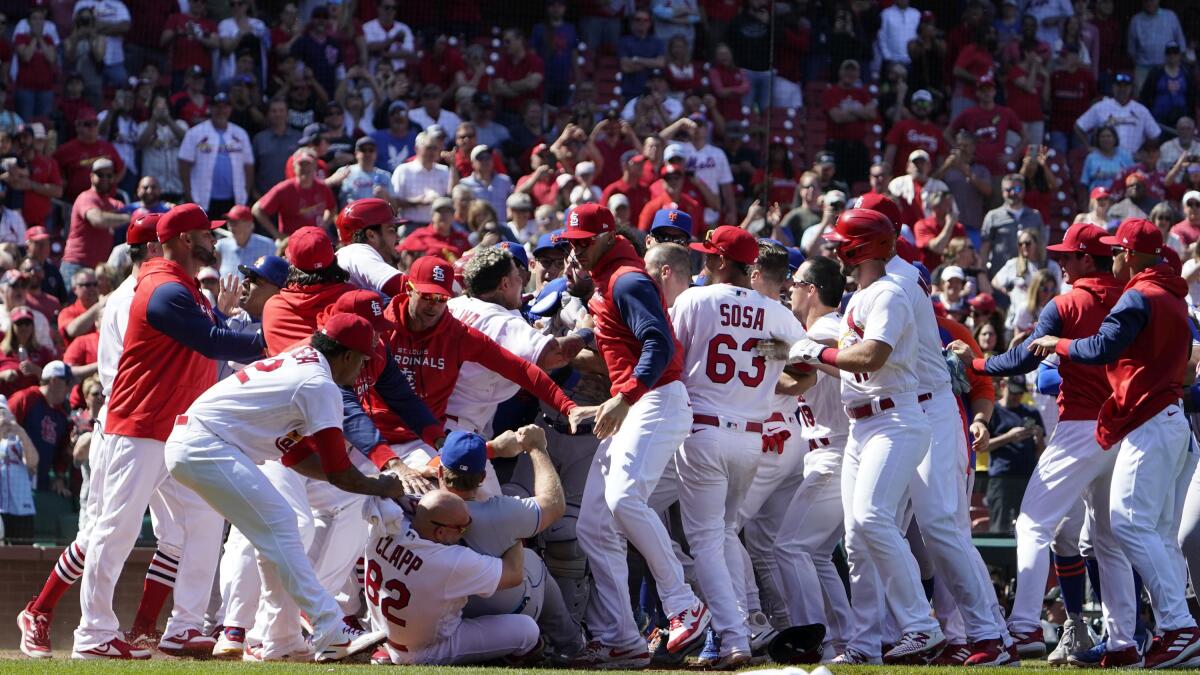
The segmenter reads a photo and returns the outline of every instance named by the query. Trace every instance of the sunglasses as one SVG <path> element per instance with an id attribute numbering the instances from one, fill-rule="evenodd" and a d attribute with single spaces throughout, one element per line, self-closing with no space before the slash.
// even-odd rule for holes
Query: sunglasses
<path id="1" fill-rule="evenodd" d="M 83 282 L 74 284 L 76 287 L 87 288 L 97 287 L 99 282 L 93 281 L 91 282 Z"/>
<path id="2" fill-rule="evenodd" d="M 449 297 L 448 296 L 437 294 L 428 294 L 417 291 L 414 285 L 410 281 L 409 288 L 411 294 L 428 302 L 435 304 L 443 304 L 449 301 Z"/>
<path id="3" fill-rule="evenodd" d="M 565 268 L 566 264 L 566 258 L 561 258 L 535 257 L 536 262 L 542 267 L 548 269 Z"/>
<path id="4" fill-rule="evenodd" d="M 585 239 L 569 239 L 567 240 L 573 250 L 577 250 L 581 251 L 586 250 L 595 244 L 597 237 L 593 236 Z"/>
<path id="5" fill-rule="evenodd" d="M 1035 243 L 1034 242 L 1025 240 L 1027 241 L 1019 241 L 1018 244 L 1020 246 L 1031 246 Z"/>
<path id="6" fill-rule="evenodd" d="M 21 326 L 32 326 L 34 322 L 32 319 L 22 319 L 14 322 L 14 325 Z"/>
<path id="7" fill-rule="evenodd" d="M 430 522 L 436 526 L 459 531 L 460 536 L 464 536 L 470 528 L 472 521 L 469 519 L 465 525 L 455 525 L 447 524 L 432 520 Z"/>
<path id="8" fill-rule="evenodd" d="M 98 122 L 95 120 L 90 120 L 86 121 L 81 121 L 77 123 L 83 126 L 86 127 L 98 126 Z"/>

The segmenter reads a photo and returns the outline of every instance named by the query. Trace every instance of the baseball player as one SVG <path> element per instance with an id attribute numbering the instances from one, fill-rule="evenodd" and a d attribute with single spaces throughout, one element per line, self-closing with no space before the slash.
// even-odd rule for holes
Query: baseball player
<path id="1" fill-rule="evenodd" d="M 1059 366 L 1063 382 L 1058 396 L 1060 419 L 1027 487 L 1016 524 L 1018 577 L 1015 597 L 1007 624 L 1021 656 L 1040 657 L 1046 652 L 1039 616 L 1050 562 L 1045 550 L 1058 538 L 1065 538 L 1070 549 L 1077 550 L 1079 527 L 1060 527 L 1065 517 L 1074 510 L 1082 496 L 1087 505 L 1104 592 L 1102 599 L 1107 637 L 1104 663 L 1114 665 L 1139 661 L 1134 638 L 1135 616 L 1133 583 L 1128 561 L 1113 536 L 1108 520 L 1108 492 L 1115 454 L 1106 452 L 1095 442 L 1096 419 L 1112 390 L 1100 367 L 1065 361 Z M 1021 374 L 1034 370 L 1041 360 L 1029 347 L 1045 334 L 1076 338 L 1094 335 L 1119 297 L 1121 284 L 1112 274 L 1112 248 L 1101 242 L 1105 231 L 1093 225 L 1076 224 L 1067 230 L 1062 243 L 1047 248 L 1061 255 L 1060 263 L 1072 290 L 1046 304 L 1032 333 L 1023 346 L 985 360 L 977 358 L 962 341 L 953 343 L 949 347 L 975 370 L 994 377 Z"/>
<path id="2" fill-rule="evenodd" d="M 919 335 L 912 304 L 899 279 L 885 272 L 885 265 L 894 255 L 895 232 L 891 221 L 880 212 L 852 208 L 839 216 L 835 229 L 824 236 L 839 243 L 838 255 L 860 287 L 848 304 L 837 349 L 806 338 L 790 346 L 788 361 L 835 366 L 842 378 L 842 399 L 850 424 L 842 475 L 842 494 L 846 525 L 846 549 L 850 564 L 855 630 L 838 663 L 879 663 L 881 639 L 879 621 L 884 611 L 883 589 L 903 635 L 884 656 L 888 662 L 934 659 L 946 642 L 924 596 L 916 566 L 897 524 L 899 513 L 905 504 L 907 488 L 928 451 L 930 426 L 918 403 Z M 772 356 L 777 354 L 774 343 L 763 347 Z"/>
<path id="3" fill-rule="evenodd" d="M 263 309 L 263 330 L 269 353 L 278 354 L 310 336 L 316 325 L 316 315 L 331 304 L 340 296 L 358 288 L 348 282 L 348 273 L 337 264 L 332 243 L 326 233 L 318 227 L 308 226 L 299 229 L 288 237 L 287 257 L 292 266 L 288 276 L 288 283 L 279 293 L 268 300 Z"/>
<path id="4" fill-rule="evenodd" d="M 674 554 L 665 527 L 649 502 L 660 480 L 691 426 L 687 392 L 682 382 L 682 354 L 667 316 L 662 292 L 648 276 L 631 243 L 617 234 L 613 213 L 594 203 L 573 208 L 563 237 L 571 244 L 573 257 L 590 273 L 596 287 L 588 306 L 595 323 L 595 343 L 612 379 L 611 396 L 596 412 L 594 433 L 602 442 L 587 480 L 577 531 L 581 545 L 590 560 L 595 589 L 585 615 L 594 637 L 578 662 L 609 667 L 642 667 L 649 664 L 651 654 L 638 631 L 627 596 L 626 541 L 631 542 L 647 561 L 669 622 L 668 652 L 678 654 L 703 637 L 712 615 L 684 581 L 682 566 Z"/>
<path id="5" fill-rule="evenodd" d="M 377 291 L 389 297 L 403 293 L 405 277 L 395 266 L 396 259 L 397 225 L 405 221 L 398 219 L 390 203 L 386 200 L 372 197 L 358 200 L 346 206 L 337 216 L 336 225 L 341 246 L 337 253 L 338 266 L 348 273 L 350 283 L 359 288 Z"/>
<path id="6" fill-rule="evenodd" d="M 768 298 L 750 288 L 750 269 L 759 257 L 758 241 L 748 232 L 736 226 L 719 226 L 703 241 L 689 247 L 705 255 L 704 272 L 708 285 L 683 292 L 671 308 L 671 320 L 683 351 L 683 379 L 692 404 L 692 429 L 675 460 L 679 475 L 682 522 L 694 561 L 695 576 L 711 610 L 716 654 L 701 654 L 701 665 L 735 668 L 751 659 L 744 563 L 738 538 L 737 515 L 762 458 L 764 412 L 768 410 L 784 365 L 779 361 L 768 362 L 753 350 L 759 339 L 780 339 L 792 343 L 805 337 L 804 329 L 794 315 L 774 298 Z"/>
<path id="7" fill-rule="evenodd" d="M 1183 371 L 1189 360 L 1191 341 L 1186 304 L 1187 285 L 1178 272 L 1163 262 L 1163 235 L 1152 222 L 1135 218 L 1122 222 L 1114 236 L 1102 236 L 1098 243 L 1112 247 L 1114 277 L 1126 281 L 1125 290 L 1094 335 L 1063 339 L 1050 333 L 1033 340 L 1028 347 L 1041 357 L 1056 353 L 1062 360 L 1060 368 L 1069 363 L 1102 364 L 1114 393 L 1101 405 L 1094 438 L 1105 451 L 1116 446 L 1108 504 L 1112 534 L 1148 588 L 1160 637 L 1144 656 L 1129 651 L 1126 663 L 1144 664 L 1146 668 L 1165 668 L 1190 665 L 1200 652 L 1200 631 L 1189 613 L 1184 597 L 1186 567 L 1177 540 L 1177 492 L 1185 490 L 1191 477 L 1184 472 L 1193 438 L 1179 402 Z M 1092 531 L 1094 550 L 1098 551 L 1098 527 Z M 1111 593 L 1105 581 L 1104 595 Z"/>
<path id="8" fill-rule="evenodd" d="M 200 267 L 214 263 L 212 224 L 203 210 L 191 203 L 173 208 L 156 222 L 156 231 L 164 256 L 143 262 L 132 301 L 104 429 L 109 445 L 105 450 L 105 474 L 87 554 L 94 564 L 85 566 L 81 591 L 82 620 L 75 634 L 74 656 L 81 658 L 148 658 L 149 651 L 132 647 L 121 638 L 112 602 L 118 572 L 134 543 L 152 493 L 165 484 L 167 473 L 161 453 L 174 415 L 181 413 L 217 377 L 213 359 L 251 359 L 262 352 L 262 336 L 237 334 L 221 328 L 193 278 Z M 176 591 L 176 607 L 160 645 L 190 651 L 192 641 L 210 650 L 214 641 L 200 631 L 217 560 L 221 523 L 215 513 L 180 490 L 186 509 L 175 515 L 185 534 L 179 576 L 197 580 L 196 585 Z"/>
<path id="9" fill-rule="evenodd" d="M 384 633 L 368 634 L 342 622 L 342 614 L 332 597 L 319 583 L 300 540 L 293 509 L 265 477 L 257 465 L 277 460 L 310 478 L 327 480 L 338 489 L 353 493 L 398 498 L 404 494 L 402 482 L 386 474 L 368 478 L 352 466 L 346 452 L 338 387 L 350 385 L 357 379 L 363 363 L 375 350 L 376 334 L 365 318 L 341 313 L 332 317 L 307 345 L 258 362 L 208 389 L 177 418 L 165 448 L 166 464 L 172 476 L 202 496 L 250 541 L 256 550 L 266 595 L 281 587 L 307 615 L 314 629 L 312 640 L 316 661 L 335 660 L 373 646 L 383 639 Z"/>
<path id="10" fill-rule="evenodd" d="M 372 624 L 387 627 L 385 648 L 391 663 L 442 665 L 477 663 L 508 656 L 521 656 L 535 649 L 540 638 L 535 620 L 521 613 L 462 618 L 462 609 L 470 596 L 489 596 L 498 591 L 519 587 L 525 582 L 522 543 L 515 543 L 499 558 L 483 555 L 458 543 L 474 524 L 469 509 L 460 497 L 438 489 L 423 496 L 410 519 L 398 505 L 382 499 L 368 500 L 365 511 L 370 526 L 367 551 L 366 592 Z"/>

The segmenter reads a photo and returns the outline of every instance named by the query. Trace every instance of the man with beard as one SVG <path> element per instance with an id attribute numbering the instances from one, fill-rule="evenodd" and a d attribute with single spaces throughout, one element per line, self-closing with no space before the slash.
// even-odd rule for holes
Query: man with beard
<path id="1" fill-rule="evenodd" d="M 345 207 L 338 216 L 336 223 L 339 239 L 342 246 L 337 253 L 337 264 L 349 274 L 350 283 L 360 288 L 374 290 L 393 297 L 402 291 L 405 277 L 395 266 L 397 237 L 396 224 L 400 222 L 390 204 L 385 199 L 367 198 L 355 202 Z"/>
<path id="2" fill-rule="evenodd" d="M 124 204 L 113 196 L 117 184 L 116 179 L 117 170 L 113 161 L 107 158 L 101 158 L 92 163 L 91 170 L 91 188 L 79 194 L 72 207 L 70 228 L 60 269 L 63 278 L 71 278 L 80 269 L 94 266 L 106 260 L 113 246 L 113 230 L 130 222 L 130 215 L 123 212 Z"/>
<path id="3" fill-rule="evenodd" d="M 913 93 L 909 107 L 915 118 L 901 120 L 892 126 L 885 138 L 886 144 L 883 163 L 891 168 L 892 175 L 899 176 L 905 173 L 906 166 L 903 158 L 909 158 L 914 150 L 925 150 L 934 162 L 945 147 L 942 137 L 941 128 L 930 120 L 933 109 L 933 97 L 929 91 L 922 89 Z"/>

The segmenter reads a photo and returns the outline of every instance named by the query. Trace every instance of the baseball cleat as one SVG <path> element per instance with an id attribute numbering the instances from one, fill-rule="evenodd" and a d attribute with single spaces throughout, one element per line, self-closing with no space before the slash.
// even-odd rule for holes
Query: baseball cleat
<path id="1" fill-rule="evenodd" d="M 18 615 L 17 623 L 21 632 L 20 650 L 28 657 L 38 659 L 47 659 L 52 658 L 50 638 L 50 626 L 51 614 L 38 612 L 32 609 L 33 601 L 30 601 Z"/>
<path id="2" fill-rule="evenodd" d="M 1139 653 L 1136 646 L 1132 645 L 1114 652 L 1107 650 L 1106 643 L 1100 642 L 1091 649 L 1073 654 L 1068 657 L 1068 664 L 1075 667 L 1088 668 L 1141 668 L 1143 664 L 1143 658 Z"/>
<path id="3" fill-rule="evenodd" d="M 390 654 L 386 648 L 381 646 L 374 651 L 370 658 L 370 663 L 373 665 L 393 665 Z"/>
<path id="4" fill-rule="evenodd" d="M 931 665 L 944 666 L 960 666 L 965 665 L 967 660 L 972 654 L 972 652 L 965 643 L 951 643 L 946 646 L 938 657 L 933 661 Z"/>
<path id="5" fill-rule="evenodd" d="M 149 650 L 133 647 L 121 639 L 114 638 L 103 644 L 93 648 L 80 651 L 76 650 L 72 652 L 71 658 L 87 660 L 102 660 L 106 659 L 119 660 L 147 660 L 152 656 Z"/>
<path id="6" fill-rule="evenodd" d="M 1023 658 L 1041 658 L 1046 655 L 1046 646 L 1043 631 L 1040 627 L 1032 631 L 1026 632 L 1010 631 L 1011 636 L 1018 653 Z"/>
<path id="7" fill-rule="evenodd" d="M 711 615 L 704 603 L 698 601 L 696 605 L 675 615 L 670 618 L 669 627 L 670 637 L 667 644 L 668 651 L 676 653 L 684 649 L 690 644 L 702 638 L 705 630 L 711 623 Z"/>
<path id="8" fill-rule="evenodd" d="M 315 660 L 319 662 L 334 661 L 340 660 L 374 647 L 386 639 L 387 631 L 368 632 L 359 630 L 344 622 L 339 629 L 333 643 L 315 650 Z M 318 643 L 314 641 L 314 646 Z"/>
<path id="9" fill-rule="evenodd" d="M 834 665 L 881 665 L 883 662 L 879 656 L 870 656 L 858 650 L 851 647 L 846 647 L 841 654 L 834 658 L 830 663 Z"/>
<path id="10" fill-rule="evenodd" d="M 648 667 L 651 662 L 650 653 L 645 645 L 635 645 L 625 648 L 609 647 L 597 641 L 591 641 L 571 660 L 571 666 L 575 668 L 620 669 L 640 669 Z"/>
<path id="11" fill-rule="evenodd" d="M 1000 638 L 977 641 L 970 646 L 971 655 L 966 659 L 965 666 L 1005 666 L 1010 664 L 1012 658 L 1010 652 L 1005 648 Z"/>
<path id="12" fill-rule="evenodd" d="M 751 651 L 755 654 L 763 654 L 770 643 L 779 633 L 770 622 L 764 613 L 760 612 L 753 612 L 748 619 L 748 624 L 751 634 L 750 641 Z"/>
<path id="13" fill-rule="evenodd" d="M 1145 656 L 1145 668 L 1150 669 L 1170 668 L 1178 666 L 1200 655 L 1200 629 L 1195 627 L 1165 631 L 1160 640 Z"/>
<path id="14" fill-rule="evenodd" d="M 1082 618 L 1069 617 L 1064 623 L 1059 638 L 1059 642 L 1047 658 L 1047 662 L 1051 665 L 1066 665 L 1071 654 L 1087 651 L 1095 645 Z"/>
<path id="15" fill-rule="evenodd" d="M 651 655 L 652 665 L 659 667 L 673 667 L 682 664 L 688 656 L 697 649 L 702 648 L 698 641 L 692 644 L 690 648 L 674 654 L 667 650 L 667 643 L 669 639 L 669 631 L 664 628 L 655 628 L 648 639 L 648 649 Z"/>
<path id="16" fill-rule="evenodd" d="M 946 644 L 946 640 L 940 628 L 935 628 L 930 631 L 912 631 L 905 633 L 895 645 L 883 655 L 884 663 L 901 663 L 926 664 L 938 656 Z"/>
<path id="17" fill-rule="evenodd" d="M 224 627 L 221 632 L 212 650 L 212 657 L 220 659 L 240 659 L 245 650 L 245 629 L 236 627 Z"/>
<path id="18" fill-rule="evenodd" d="M 169 636 L 163 636 L 157 648 L 164 653 L 175 657 L 207 658 L 212 656 L 217 640 L 197 629 L 189 629 Z"/>
<path id="19" fill-rule="evenodd" d="M 721 637 L 710 627 L 706 632 L 706 639 L 705 644 L 693 664 L 699 667 L 706 668 L 715 666 L 720 659 L 721 643 Z"/>

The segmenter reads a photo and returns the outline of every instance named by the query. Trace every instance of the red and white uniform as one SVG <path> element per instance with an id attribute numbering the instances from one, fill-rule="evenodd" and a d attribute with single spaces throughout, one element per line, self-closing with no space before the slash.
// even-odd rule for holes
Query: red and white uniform
<path id="1" fill-rule="evenodd" d="M 348 272 L 351 284 L 360 288 L 379 292 L 390 297 L 400 294 L 404 289 L 405 275 L 394 266 L 387 263 L 379 252 L 366 243 L 353 243 L 341 247 L 336 253 L 337 262 L 340 267 Z"/>

